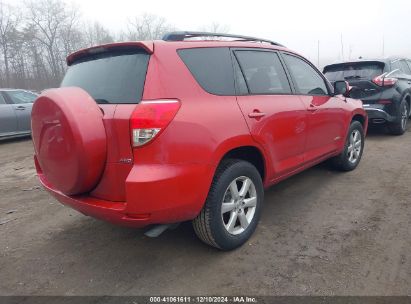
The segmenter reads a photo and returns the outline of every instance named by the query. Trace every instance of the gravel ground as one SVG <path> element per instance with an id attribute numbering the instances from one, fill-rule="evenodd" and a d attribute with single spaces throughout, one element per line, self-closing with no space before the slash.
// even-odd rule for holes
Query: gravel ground
<path id="1" fill-rule="evenodd" d="M 223 253 L 206 246 L 197 240 L 189 223 L 185 223 L 155 239 L 145 238 L 143 231 L 114 226 L 82 215 L 60 204 L 39 187 L 32 160 L 33 148 L 29 139 L 0 142 L 0 295 L 239 295 L 411 295 L 411 155 L 411 131 L 399 137 L 384 134 L 384 130 L 374 130 L 368 135 L 363 159 L 356 171 L 347 173 L 334 172 L 324 164 L 314 167 L 267 190 L 262 218 L 255 234 L 246 245 L 232 252 Z"/>

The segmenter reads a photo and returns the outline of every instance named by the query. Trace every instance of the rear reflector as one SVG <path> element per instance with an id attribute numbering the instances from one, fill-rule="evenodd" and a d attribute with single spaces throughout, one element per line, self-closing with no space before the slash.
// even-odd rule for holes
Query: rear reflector
<path id="1" fill-rule="evenodd" d="M 392 86 L 396 83 L 398 79 L 396 78 L 390 77 L 386 77 L 386 73 L 383 74 L 376 77 L 371 81 L 377 85 L 383 87 L 387 87 Z"/>
<path id="2" fill-rule="evenodd" d="M 168 126 L 177 113 L 180 107 L 180 102 L 177 100 L 152 100 L 148 101 L 143 101 L 137 105 L 131 116 L 130 123 L 132 147 L 137 147 L 141 146 L 151 141 Z"/>
<path id="3" fill-rule="evenodd" d="M 150 218 L 150 214 L 129 214 L 129 213 L 125 215 L 129 218 L 130 218 L 138 220 L 143 220 L 148 219 Z"/>

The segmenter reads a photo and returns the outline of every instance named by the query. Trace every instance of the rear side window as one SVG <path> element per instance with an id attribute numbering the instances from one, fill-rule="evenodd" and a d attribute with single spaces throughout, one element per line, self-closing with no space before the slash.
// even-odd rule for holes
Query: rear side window
<path id="1" fill-rule="evenodd" d="M 235 54 L 239 62 L 247 83 L 250 94 L 291 94 L 291 89 L 287 77 L 277 54 L 273 52 L 261 51 L 236 51 Z"/>
<path id="2" fill-rule="evenodd" d="M 383 73 L 384 65 L 383 63 L 360 62 L 358 63 L 352 63 L 342 64 L 327 66 L 324 69 L 324 73 L 328 80 L 332 81 L 332 82 L 336 81 L 358 79 L 365 79 L 369 80 L 375 78 Z"/>
<path id="3" fill-rule="evenodd" d="M 402 69 L 402 70 L 405 74 L 410 75 L 411 75 L 411 71 L 405 60 L 401 60 L 400 65 L 401 63 Z"/>
<path id="4" fill-rule="evenodd" d="M 284 54 L 284 58 L 289 69 L 293 77 L 296 86 L 300 94 L 309 95 L 328 95 L 328 90 L 324 80 L 322 77 L 313 67 L 303 60 L 292 55 Z"/>
<path id="5" fill-rule="evenodd" d="M 404 72 L 403 70 L 403 66 L 402 68 L 400 60 L 395 60 L 391 62 L 391 71 L 399 70 L 400 72 Z"/>
<path id="6" fill-rule="evenodd" d="M 246 95 L 249 93 L 247 85 L 245 79 L 238 62 L 237 59 L 234 59 L 234 64 L 235 78 L 237 90 L 237 93 L 240 95 Z"/>
<path id="7" fill-rule="evenodd" d="M 141 50 L 135 49 L 105 52 L 89 56 L 75 62 L 69 67 L 60 87 L 66 87 L 73 86 L 82 88 L 86 91 L 99 103 L 119 104 L 126 103 L 139 103 L 142 97 L 149 58 L 148 54 Z"/>
<path id="8" fill-rule="evenodd" d="M 227 48 L 194 48 L 190 49 L 184 49 L 178 50 L 178 54 L 190 71 L 193 76 L 203 89 L 209 93 L 217 95 L 235 95 L 233 71 L 230 54 L 230 50 Z"/>

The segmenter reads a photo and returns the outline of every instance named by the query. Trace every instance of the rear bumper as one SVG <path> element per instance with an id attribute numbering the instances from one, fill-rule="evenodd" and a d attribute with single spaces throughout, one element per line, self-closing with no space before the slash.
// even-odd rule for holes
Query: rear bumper
<path id="1" fill-rule="evenodd" d="M 52 187 L 41 170 L 36 160 L 36 166 L 39 179 L 42 185 L 60 202 L 86 215 L 118 225 L 133 227 L 142 227 L 152 224 L 160 224 L 173 223 L 190 220 L 196 217 L 200 211 L 206 198 L 213 174 L 212 165 L 135 165 L 131 171 L 126 181 L 126 202 L 105 201 L 88 195 L 68 196 Z"/>
<path id="2" fill-rule="evenodd" d="M 135 219 L 127 217 L 125 211 L 125 204 L 95 199 L 87 196 L 68 196 L 53 188 L 47 181 L 43 174 L 38 174 L 39 179 L 44 188 L 56 198 L 60 202 L 86 215 L 110 222 L 115 224 L 138 227 L 143 226 L 147 219 Z"/>
<path id="3" fill-rule="evenodd" d="M 383 108 L 380 108 L 373 105 L 370 105 L 364 104 L 364 109 L 366 110 L 368 117 L 370 123 L 375 123 L 375 124 L 395 121 L 395 117 L 386 112 Z"/>

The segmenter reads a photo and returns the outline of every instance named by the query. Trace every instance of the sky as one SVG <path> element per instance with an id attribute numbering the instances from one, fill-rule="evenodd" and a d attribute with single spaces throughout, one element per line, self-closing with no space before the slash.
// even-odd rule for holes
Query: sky
<path id="1" fill-rule="evenodd" d="M 320 54 L 320 66 L 343 59 L 372 58 L 386 56 L 402 56 L 411 57 L 411 0 L 323 0 L 283 0 L 279 1 L 245 0 L 230 1 L 214 0 L 198 1 L 178 0 L 169 1 L 161 0 L 118 0 L 114 1 L 94 0 L 65 0 L 73 2 L 79 7 L 84 18 L 99 22 L 113 31 L 120 31 L 125 28 L 127 19 L 146 13 L 153 14 L 166 18 L 168 22 L 180 30 L 198 30 L 213 23 L 218 23 L 228 28 L 229 33 L 254 36 L 269 39 L 280 43 L 300 53 L 318 64 L 318 43 Z"/>

